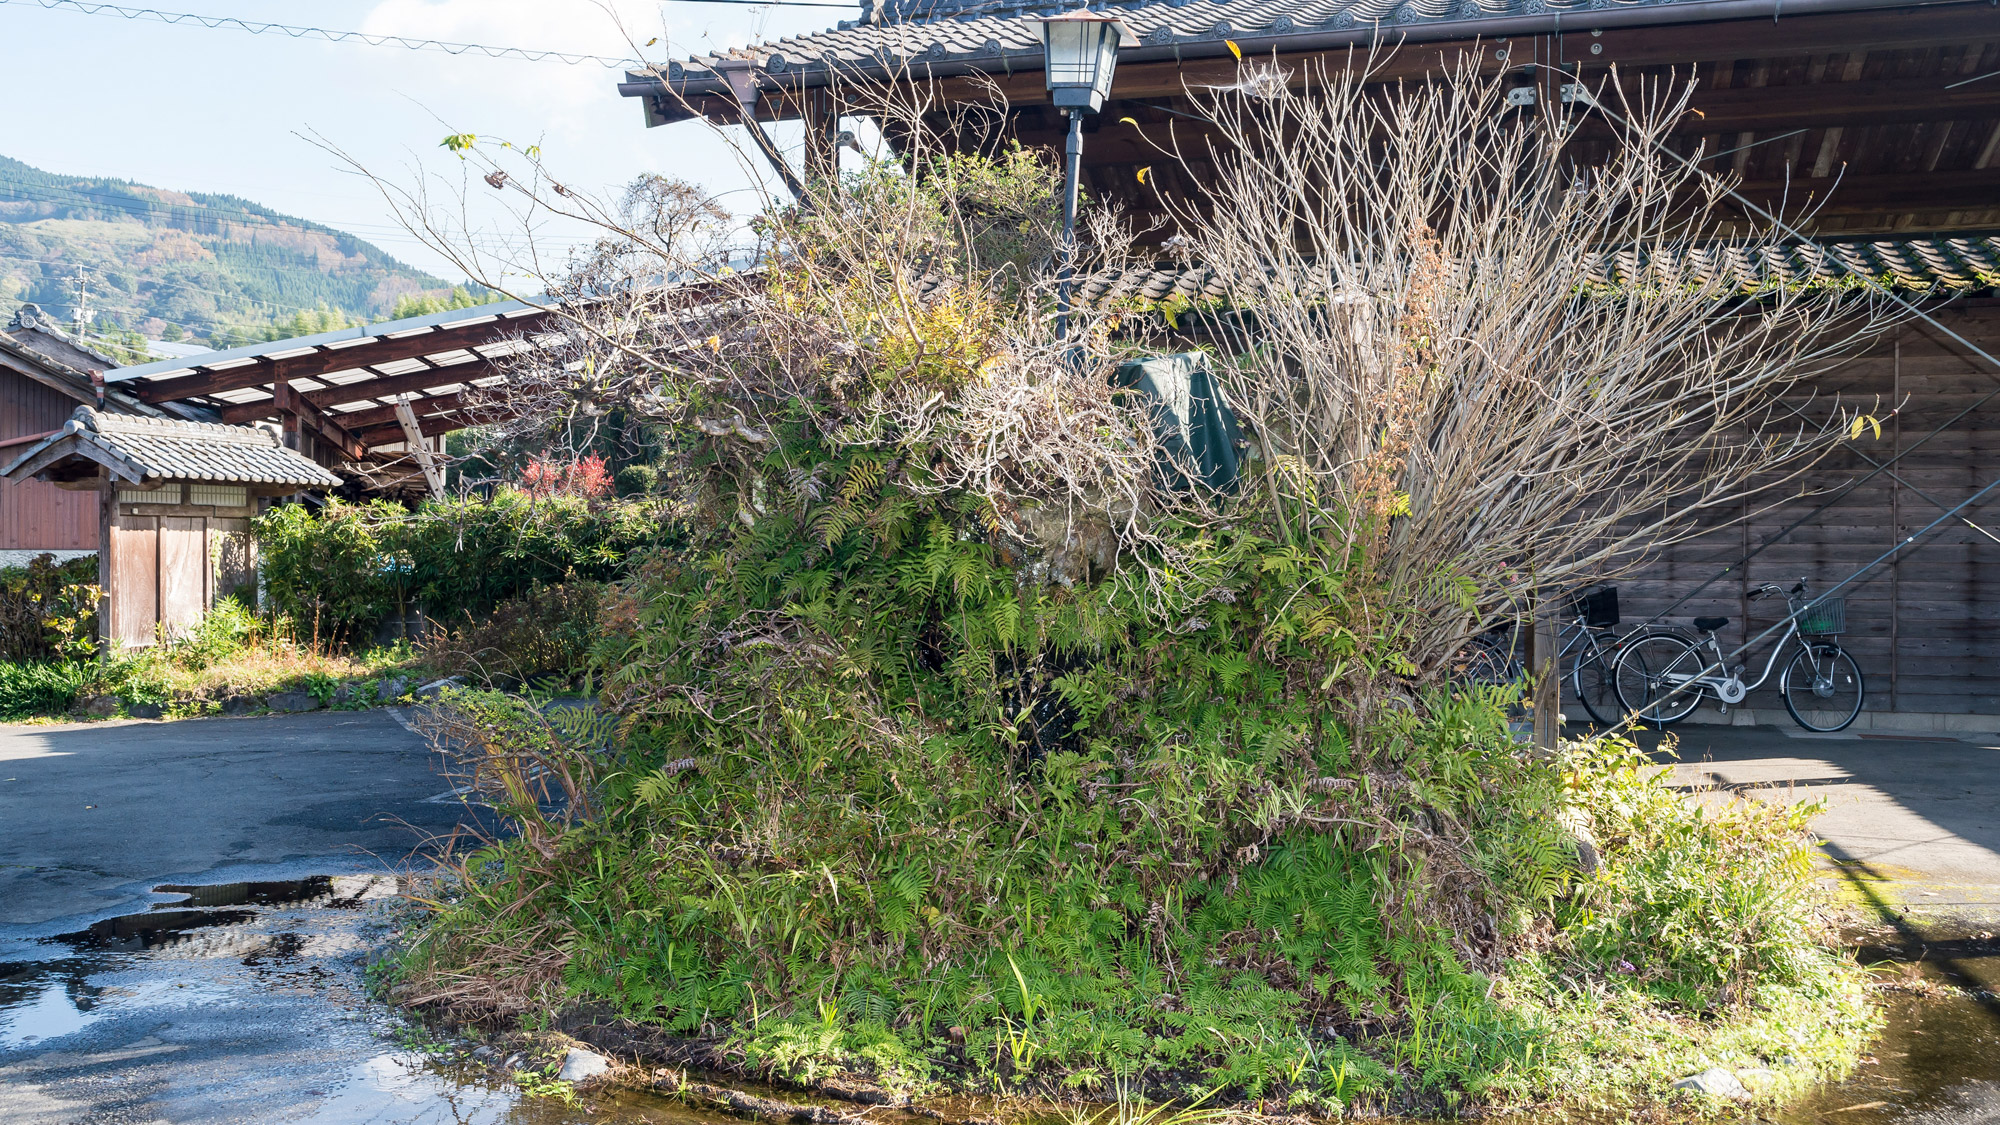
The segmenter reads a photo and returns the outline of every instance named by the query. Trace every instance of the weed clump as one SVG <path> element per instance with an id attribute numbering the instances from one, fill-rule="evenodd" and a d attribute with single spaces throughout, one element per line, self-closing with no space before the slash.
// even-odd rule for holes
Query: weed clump
<path id="1" fill-rule="evenodd" d="M 1029 583 L 961 499 L 911 494 L 867 455 L 828 451 L 816 465 L 827 499 L 863 512 L 844 532 L 815 536 L 827 513 L 809 503 L 722 528 L 699 552 L 657 556 L 612 595 L 597 656 L 621 733 L 577 741 L 499 696 L 464 692 L 444 706 L 522 834 L 475 855 L 453 902 L 408 956 L 403 996 L 475 1017 L 536 1015 L 579 1000 L 732 1049 L 748 1066 L 797 1083 L 854 1073 L 905 1091 L 997 1088 L 1073 1096 L 1129 1085 L 1179 1094 L 1211 1090 L 1316 1111 L 1359 1103 L 1410 1109 L 1575 1095 L 1586 1072 L 1600 1095 L 1672 1079 L 1658 1068 L 1712 1046 L 1689 1016 L 1782 1040 L 1757 1014 L 1796 1010 L 1806 995 L 1850 1014 L 1843 1031 L 1771 1052 L 1830 1060 L 1864 1030 L 1851 980 L 1816 940 L 1803 812 L 1707 814 L 1664 786 L 1628 743 L 1586 742 L 1539 754 L 1512 736 L 1505 692 L 1458 689 L 1396 674 L 1392 630 L 1360 631 L 1385 597 L 1319 559 L 1243 527 L 1204 535 L 1181 577 L 1207 594 L 1196 617 L 1162 621 L 1127 583 Z M 1328 685 L 1341 663 L 1364 668 L 1387 699 L 1366 726 Z"/>

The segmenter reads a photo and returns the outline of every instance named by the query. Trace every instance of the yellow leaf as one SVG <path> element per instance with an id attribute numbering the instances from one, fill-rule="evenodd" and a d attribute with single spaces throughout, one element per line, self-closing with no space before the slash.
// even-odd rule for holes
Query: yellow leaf
<path id="1" fill-rule="evenodd" d="M 1849 440 L 1854 440 L 1858 438 L 1866 424 L 1865 417 L 1857 415 L 1854 419 L 1850 427 Z"/>
<path id="2" fill-rule="evenodd" d="M 1225 39 L 1225 43 L 1239 62 L 1243 59 L 1243 53 L 1239 46 L 1232 40 Z"/>
<path id="3" fill-rule="evenodd" d="M 1871 416 L 1870 421 L 1873 431 L 1874 438 L 1879 442 L 1882 437 L 1882 428 L 1880 420 Z"/>
<path id="4" fill-rule="evenodd" d="M 1119 119 L 1122 123 L 1128 123 L 1137 128 L 1139 123 L 1132 117 L 1126 116 Z"/>
<path id="5" fill-rule="evenodd" d="M 706 342 L 707 345 L 711 350 L 719 353 L 721 345 L 721 341 L 719 335 L 711 335 Z"/>
<path id="6" fill-rule="evenodd" d="M 1139 183 L 1144 184 L 1146 181 L 1147 173 L 1151 170 L 1149 165 L 1138 170 L 1137 179 Z"/>

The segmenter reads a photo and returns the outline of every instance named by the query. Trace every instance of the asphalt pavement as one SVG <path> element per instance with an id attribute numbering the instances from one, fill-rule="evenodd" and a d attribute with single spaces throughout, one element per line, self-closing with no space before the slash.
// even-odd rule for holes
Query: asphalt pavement
<path id="1" fill-rule="evenodd" d="M 157 901 L 150 888 L 158 883 L 212 883 L 396 870 L 423 854 L 428 840 L 458 825 L 463 805 L 452 797 L 423 741 L 388 710 L 157 722 L 140 721 L 55 725 L 0 725 L 0 938 L 62 932 Z"/>
<path id="2" fill-rule="evenodd" d="M 396 921 L 397 872 L 429 866 L 431 844 L 470 814 L 437 771 L 425 743 L 389 711 L 319 713 L 180 721 L 0 726 L 0 1120 L 9 1125 L 352 1123 L 498 1123 L 517 1119 L 517 1092 L 454 1081 L 396 1043 L 391 1014 L 364 999 L 364 963 Z"/>

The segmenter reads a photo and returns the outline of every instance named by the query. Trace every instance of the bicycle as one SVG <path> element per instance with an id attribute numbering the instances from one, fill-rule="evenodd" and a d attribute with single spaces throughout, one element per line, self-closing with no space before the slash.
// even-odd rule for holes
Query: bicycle
<path id="1" fill-rule="evenodd" d="M 1614 669 L 1617 656 L 1630 634 L 1619 636 L 1614 628 L 1621 622 L 1616 586 L 1606 585 L 1573 594 L 1569 603 L 1576 616 L 1560 628 L 1557 637 L 1557 668 L 1563 668 L 1567 660 L 1567 678 L 1578 701 L 1594 721 L 1608 725 L 1618 719 Z"/>
<path id="2" fill-rule="evenodd" d="M 1749 595 L 1752 600 L 1784 594 L 1789 608 L 1785 632 L 1777 641 L 1756 681 L 1746 684 L 1741 677 L 1747 665 L 1728 667 L 1716 631 L 1729 624 L 1727 617 L 1697 617 L 1692 624 L 1702 635 L 1697 641 L 1667 634 L 1650 635 L 1629 645 L 1617 658 L 1613 687 L 1625 712 L 1658 729 L 1679 721 L 1696 709 L 1704 695 L 1714 697 L 1725 712 L 1768 681 L 1782 654 L 1794 650 L 1777 684 L 1789 714 L 1803 728 L 1824 732 L 1840 731 L 1853 723 L 1864 706 L 1865 682 L 1860 669 L 1834 638 L 1845 630 L 1845 598 L 1810 599 L 1807 580 L 1802 578 L 1789 592 L 1774 584 L 1764 584 Z"/>
<path id="3" fill-rule="evenodd" d="M 1662 631 L 1645 626 L 1621 634 L 1616 628 L 1621 622 L 1616 585 L 1601 585 L 1585 588 L 1569 596 L 1566 603 L 1573 616 L 1561 625 L 1556 636 L 1558 679 L 1568 682 L 1576 699 L 1595 722 L 1608 725 L 1622 716 L 1615 693 L 1613 668 L 1623 645 L 1636 633 Z M 1516 623 L 1506 622 L 1494 626 L 1475 637 L 1461 653 L 1462 675 L 1469 682 L 1492 686 L 1518 683 L 1528 671 L 1519 649 Z"/>

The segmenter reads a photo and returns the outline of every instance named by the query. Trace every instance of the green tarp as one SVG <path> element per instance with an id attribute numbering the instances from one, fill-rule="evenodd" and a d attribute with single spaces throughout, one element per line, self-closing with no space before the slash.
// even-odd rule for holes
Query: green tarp
<path id="1" fill-rule="evenodd" d="M 1171 462 L 1161 468 L 1169 486 L 1179 490 L 1191 487 L 1187 467 L 1198 481 L 1217 491 L 1234 491 L 1238 471 L 1240 430 L 1234 415 L 1217 390 L 1207 354 L 1192 352 L 1129 361 L 1116 368 L 1113 384 L 1144 395 L 1152 404 L 1156 432 Z"/>

